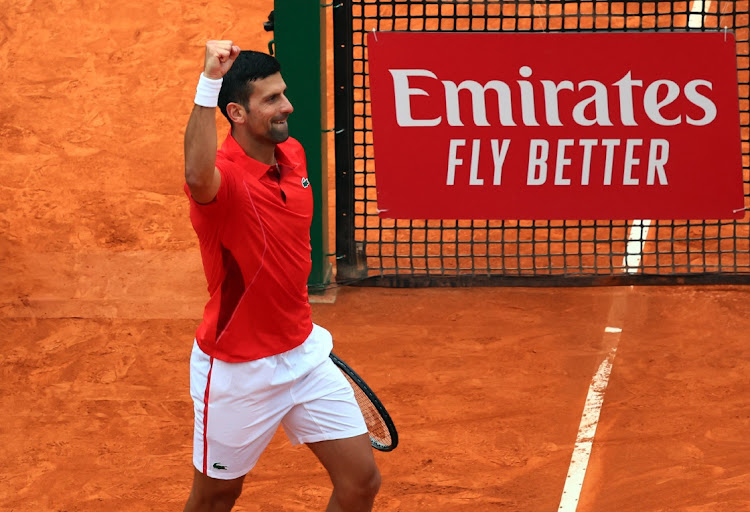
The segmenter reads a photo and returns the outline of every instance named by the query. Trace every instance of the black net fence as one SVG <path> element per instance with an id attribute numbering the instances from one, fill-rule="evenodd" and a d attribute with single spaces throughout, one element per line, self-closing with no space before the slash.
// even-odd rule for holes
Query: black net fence
<path id="1" fill-rule="evenodd" d="M 555 1 L 344 0 L 333 4 L 334 55 L 336 190 L 336 250 L 338 282 L 383 286 L 559 285 L 660 284 L 750 282 L 750 215 L 738 220 L 536 220 L 404 220 L 380 219 L 377 210 L 366 40 L 369 31 L 533 31 L 537 32 L 646 31 L 733 31 L 736 41 L 745 204 L 750 193 L 750 29 L 748 1 Z"/>

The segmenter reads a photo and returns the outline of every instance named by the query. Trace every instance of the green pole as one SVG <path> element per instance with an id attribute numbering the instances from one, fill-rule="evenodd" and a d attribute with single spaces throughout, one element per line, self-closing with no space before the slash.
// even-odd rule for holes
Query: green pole
<path id="1" fill-rule="evenodd" d="M 312 268 L 308 283 L 309 292 L 322 292 L 330 282 L 332 267 L 328 259 L 328 205 L 327 146 L 324 130 L 327 130 L 326 79 L 326 11 L 317 0 L 274 0 L 274 37 L 275 55 L 281 64 L 283 77 L 288 87 L 287 95 L 294 107 L 294 112 L 290 120 L 290 134 L 302 144 L 306 152 L 309 177 L 315 200 L 311 230 Z"/>

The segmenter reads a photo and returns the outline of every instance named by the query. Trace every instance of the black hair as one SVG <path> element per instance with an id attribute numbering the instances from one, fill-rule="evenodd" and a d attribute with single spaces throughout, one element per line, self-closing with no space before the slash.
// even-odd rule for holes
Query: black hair
<path id="1" fill-rule="evenodd" d="M 281 66 L 277 59 L 268 54 L 249 50 L 241 51 L 241 52 L 223 79 L 218 101 L 218 105 L 223 115 L 231 122 L 227 112 L 227 104 L 232 103 L 237 103 L 242 105 L 247 109 L 249 105 L 249 98 L 253 91 L 252 82 L 263 79 L 281 71 Z"/>

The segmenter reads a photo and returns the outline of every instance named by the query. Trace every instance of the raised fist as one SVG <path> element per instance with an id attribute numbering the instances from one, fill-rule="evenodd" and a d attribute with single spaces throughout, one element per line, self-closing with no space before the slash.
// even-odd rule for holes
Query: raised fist
<path id="1" fill-rule="evenodd" d="M 233 42 L 229 40 L 211 40 L 206 43 L 205 61 L 203 74 L 208 78 L 215 79 L 221 78 L 226 74 L 233 64 L 240 52 L 239 46 L 233 45 Z"/>

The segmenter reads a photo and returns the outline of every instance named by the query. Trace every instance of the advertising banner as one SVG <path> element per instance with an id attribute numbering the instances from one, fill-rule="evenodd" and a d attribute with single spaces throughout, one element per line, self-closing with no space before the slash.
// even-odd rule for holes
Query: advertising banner
<path id="1" fill-rule="evenodd" d="M 744 202 L 736 52 L 732 33 L 433 33 L 375 32 L 368 34 L 368 63 L 378 210 L 384 218 L 455 219 L 719 219 L 742 218 Z"/>

